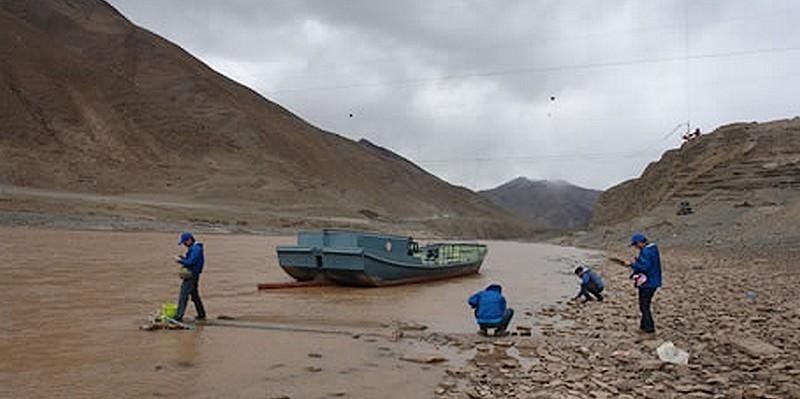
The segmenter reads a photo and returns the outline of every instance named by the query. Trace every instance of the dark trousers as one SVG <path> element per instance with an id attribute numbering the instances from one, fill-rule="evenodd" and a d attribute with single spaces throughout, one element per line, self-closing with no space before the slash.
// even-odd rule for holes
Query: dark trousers
<path id="1" fill-rule="evenodd" d="M 585 301 L 589 301 L 595 299 L 599 301 L 603 301 L 602 293 L 604 288 L 599 287 L 595 284 L 593 282 L 589 282 L 581 287 L 581 290 L 578 297 L 584 297 Z"/>
<path id="2" fill-rule="evenodd" d="M 182 280 L 179 296 L 177 313 L 175 319 L 181 321 L 185 313 L 188 299 L 190 295 L 197 312 L 197 317 L 201 319 L 205 318 L 206 316 L 205 310 L 199 294 L 199 274 L 192 274 L 194 275 L 190 278 Z"/>
<path id="3" fill-rule="evenodd" d="M 655 332 L 655 325 L 652 314 L 651 307 L 652 299 L 657 289 L 658 288 L 643 287 L 639 287 L 638 297 L 641 314 L 640 329 L 645 332 L 650 333 Z"/>
<path id="4" fill-rule="evenodd" d="M 487 330 L 491 328 L 495 329 L 495 334 L 505 331 L 510 323 L 511 319 L 513 318 L 514 312 L 512 308 L 507 308 L 502 316 L 502 320 L 498 323 L 480 323 L 479 326 L 481 330 L 485 332 Z"/>

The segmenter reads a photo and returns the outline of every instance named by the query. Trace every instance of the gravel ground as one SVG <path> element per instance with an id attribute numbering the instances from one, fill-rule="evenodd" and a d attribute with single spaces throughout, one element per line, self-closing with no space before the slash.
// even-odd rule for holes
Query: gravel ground
<path id="1" fill-rule="evenodd" d="M 447 338 L 447 344 L 476 352 L 466 367 L 451 368 L 435 393 L 436 397 L 471 398 L 800 398 L 800 303 L 796 288 L 800 282 L 796 259 L 751 258 L 745 255 L 671 251 L 663 253 L 665 286 L 654 297 L 654 312 L 658 331 L 652 335 L 638 333 L 638 303 L 626 269 L 610 262 L 594 267 L 606 279 L 608 295 L 604 303 L 567 302 L 539 311 L 534 322 L 540 332 L 531 337 L 482 338 L 467 336 Z M 655 349 L 667 340 L 690 353 L 688 365 L 677 365 L 660 361 Z"/>

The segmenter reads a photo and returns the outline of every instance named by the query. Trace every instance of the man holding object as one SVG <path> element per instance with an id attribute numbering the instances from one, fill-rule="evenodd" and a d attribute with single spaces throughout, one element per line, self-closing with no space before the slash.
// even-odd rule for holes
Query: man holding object
<path id="1" fill-rule="evenodd" d="M 179 274 L 182 280 L 179 296 L 177 314 L 175 320 L 181 322 L 186 309 L 188 298 L 190 295 L 195 307 L 197 314 L 196 320 L 200 321 L 205 320 L 206 316 L 205 310 L 199 294 L 199 279 L 203 269 L 204 263 L 203 244 L 196 241 L 192 234 L 188 232 L 183 232 L 180 237 L 179 244 L 187 247 L 187 251 L 185 255 L 176 256 L 176 262 L 182 266 L 181 270 Z"/>
<path id="2" fill-rule="evenodd" d="M 651 334 L 655 332 L 655 325 L 652 314 L 651 307 L 652 299 L 656 291 L 662 285 L 660 254 L 657 246 L 653 243 L 649 243 L 646 237 L 642 233 L 637 233 L 632 236 L 631 242 L 631 246 L 635 246 L 639 251 L 638 255 L 630 266 L 632 270 L 632 276 L 635 285 L 638 289 L 638 296 L 641 315 L 640 328 L 643 332 Z"/>

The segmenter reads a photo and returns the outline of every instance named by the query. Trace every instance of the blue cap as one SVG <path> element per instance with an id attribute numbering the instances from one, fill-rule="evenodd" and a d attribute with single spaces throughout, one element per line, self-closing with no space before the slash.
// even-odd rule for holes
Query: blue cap
<path id="1" fill-rule="evenodd" d="M 180 237 L 180 241 L 179 241 L 178 245 L 182 245 L 183 243 L 184 242 L 189 239 L 194 239 L 192 233 L 188 232 L 183 232 Z"/>
<path id="2" fill-rule="evenodd" d="M 642 234 L 640 233 L 636 233 L 632 236 L 630 245 L 635 245 L 636 243 L 643 242 L 647 242 L 647 238 Z"/>

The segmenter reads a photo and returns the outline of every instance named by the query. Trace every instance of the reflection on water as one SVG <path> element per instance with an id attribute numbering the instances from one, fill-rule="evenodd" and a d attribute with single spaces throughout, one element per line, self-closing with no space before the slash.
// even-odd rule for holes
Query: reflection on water
<path id="1" fill-rule="evenodd" d="M 428 397 L 439 376 L 389 357 L 381 343 L 336 336 L 210 327 L 189 332 L 139 332 L 137 327 L 160 303 L 175 300 L 179 283 L 172 257 L 181 251 L 173 234 L 57 231 L 0 228 L 0 397 L 56 396 L 77 397 L 177 395 L 261 397 L 281 393 L 301 397 L 321 397 L 346 391 L 349 397 L 370 397 L 370 392 L 394 392 L 387 397 Z M 381 288 L 323 287 L 257 292 L 256 283 L 291 280 L 278 268 L 274 246 L 293 243 L 294 237 L 233 236 L 216 235 L 199 237 L 205 244 L 207 264 L 201 282 L 201 291 L 211 318 L 223 314 L 245 319 L 307 325 L 329 325 L 355 330 L 370 329 L 395 320 L 417 321 L 443 332 L 472 332 L 474 327 L 471 314 L 465 302 L 468 295 L 492 282 L 500 282 L 518 315 L 572 293 L 577 283 L 569 274 L 574 264 L 590 254 L 579 250 L 535 244 L 488 242 L 490 251 L 480 275 L 426 284 Z M 309 359 L 308 352 L 318 352 L 324 357 Z M 195 315 L 191 303 L 187 315 Z"/>

